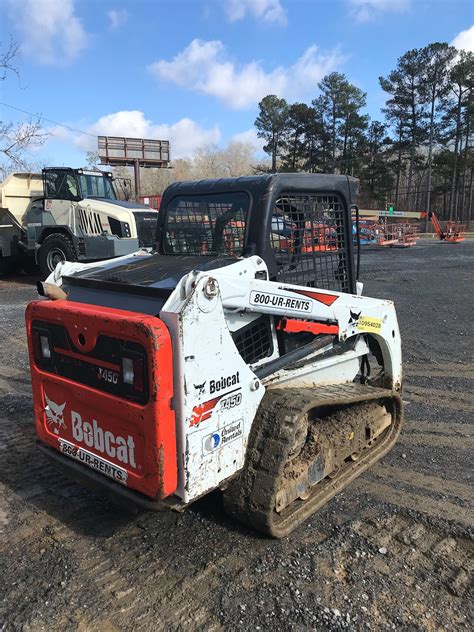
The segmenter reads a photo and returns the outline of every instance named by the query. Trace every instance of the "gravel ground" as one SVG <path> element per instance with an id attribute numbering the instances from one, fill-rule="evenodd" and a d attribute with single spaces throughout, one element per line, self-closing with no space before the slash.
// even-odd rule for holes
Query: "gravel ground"
<path id="1" fill-rule="evenodd" d="M 111 630 L 407 630 L 472 629 L 472 503 L 474 376 L 472 349 L 474 241 L 456 245 L 422 241 L 412 250 L 363 251 L 362 269 L 366 295 L 395 300 L 404 346 L 406 425 L 394 450 L 285 540 L 273 541 L 231 522 L 223 513 L 219 493 L 211 494 L 184 513 L 126 515 L 57 473 L 35 449 L 31 398 L 23 317 L 25 304 L 35 296 L 31 277 L 0 279 L 0 552 L 1 630 Z"/>

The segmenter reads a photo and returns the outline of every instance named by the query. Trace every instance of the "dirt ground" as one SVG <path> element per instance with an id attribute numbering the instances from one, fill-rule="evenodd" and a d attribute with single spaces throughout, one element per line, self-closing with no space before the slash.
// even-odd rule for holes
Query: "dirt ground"
<path id="1" fill-rule="evenodd" d="M 23 318 L 25 304 L 35 297 L 32 278 L 18 277 L 0 280 L 0 591 L 1 597 L 0 630 L 89 630 L 109 632 L 116 630 L 441 630 L 472 629 L 472 567 L 474 407 L 473 312 L 474 242 L 455 245 L 429 241 L 408 250 L 364 251 L 362 262 L 364 294 L 396 301 L 404 348 L 406 423 L 395 449 L 287 539 L 273 541 L 231 522 L 223 513 L 219 493 L 211 494 L 184 513 L 126 515 L 57 473 L 35 448 L 31 399 Z"/>

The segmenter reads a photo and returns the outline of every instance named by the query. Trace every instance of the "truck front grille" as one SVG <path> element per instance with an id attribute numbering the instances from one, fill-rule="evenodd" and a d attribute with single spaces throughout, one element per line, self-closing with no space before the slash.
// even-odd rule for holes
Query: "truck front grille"
<path id="1" fill-rule="evenodd" d="M 154 246 L 156 238 L 156 233 L 158 217 L 158 212 L 142 212 L 138 213 L 134 213 L 139 243 L 140 247 L 150 247 Z"/>

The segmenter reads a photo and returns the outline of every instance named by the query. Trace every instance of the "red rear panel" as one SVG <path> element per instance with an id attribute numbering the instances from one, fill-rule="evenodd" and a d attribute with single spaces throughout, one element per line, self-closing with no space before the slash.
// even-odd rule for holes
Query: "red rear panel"
<path id="1" fill-rule="evenodd" d="M 31 302 L 26 309 L 26 316 L 37 435 L 40 440 L 72 458 L 130 488 L 156 499 L 166 498 L 176 490 L 177 481 L 175 419 L 171 404 L 173 393 L 173 380 L 171 339 L 164 323 L 155 317 L 115 309 L 64 301 L 42 301 Z"/>

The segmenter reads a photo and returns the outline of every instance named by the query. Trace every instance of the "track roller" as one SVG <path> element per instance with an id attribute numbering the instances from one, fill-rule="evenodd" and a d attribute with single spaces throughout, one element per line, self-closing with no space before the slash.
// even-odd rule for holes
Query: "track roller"
<path id="1" fill-rule="evenodd" d="M 403 421 L 403 406 L 399 394 L 385 389 L 351 383 L 343 385 L 333 385 L 309 389 L 274 388 L 267 391 L 255 419 L 249 441 L 246 463 L 240 474 L 224 492 L 224 505 L 227 513 L 242 522 L 271 536 L 279 538 L 287 535 L 370 466 L 384 456 L 396 442 Z"/>

